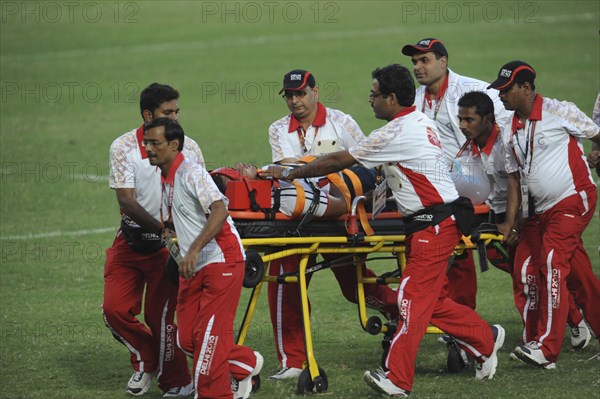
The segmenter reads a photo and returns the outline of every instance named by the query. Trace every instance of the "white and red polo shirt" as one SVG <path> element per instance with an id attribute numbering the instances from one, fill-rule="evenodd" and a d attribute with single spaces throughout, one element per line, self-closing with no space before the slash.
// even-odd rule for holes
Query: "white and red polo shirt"
<path id="1" fill-rule="evenodd" d="M 511 113 L 505 109 L 498 96 L 498 91 L 494 89 L 487 89 L 489 83 L 473 78 L 460 75 L 448 68 L 448 73 L 447 77 L 435 98 L 430 97 L 426 86 L 422 85 L 416 89 L 415 106 L 436 122 L 437 131 L 447 156 L 451 158 L 455 156 L 466 140 L 460 129 L 458 117 L 459 108 L 458 102 L 463 95 L 472 91 L 480 91 L 485 93 L 493 100 L 495 119 L 501 128 L 509 122 Z"/>
<path id="2" fill-rule="evenodd" d="M 506 169 L 507 173 L 521 172 L 521 179 L 527 183 L 529 192 L 533 196 L 536 213 L 543 213 L 565 198 L 577 193 L 585 197 L 584 189 L 595 186 L 580 139 L 595 137 L 600 132 L 600 128 L 572 103 L 546 98 L 536 95 L 532 112 L 523 125 L 515 114 L 512 123 L 506 126 L 503 132 L 503 138 L 506 154 Z"/>
<path id="3" fill-rule="evenodd" d="M 435 123 L 423 113 L 412 106 L 398 113 L 394 119 L 381 128 L 374 131 L 358 145 L 349 150 L 350 154 L 360 163 L 367 168 L 383 165 L 388 186 L 392 191 L 398 205 L 399 211 L 405 216 L 409 216 L 427 207 L 451 202 L 457 199 L 458 195 L 453 182 L 449 175 L 449 162 L 445 156 L 436 131 Z"/>
<path id="4" fill-rule="evenodd" d="M 321 103 L 317 103 L 317 113 L 312 125 L 305 131 L 300 123 L 292 113 L 274 122 L 269 129 L 269 141 L 272 148 L 272 161 L 277 162 L 286 158 L 300 158 L 307 155 L 318 156 L 341 150 L 347 150 L 365 138 L 364 134 L 351 116 L 338 110 L 324 107 Z"/>
<path id="5" fill-rule="evenodd" d="M 491 190 L 486 202 L 495 213 L 502 213 L 506 212 L 508 180 L 508 175 L 505 169 L 505 148 L 502 141 L 498 125 L 494 125 L 493 129 L 485 146 L 481 148 L 472 140 L 467 141 L 457 156 L 461 163 L 469 163 L 473 162 L 479 164 L 487 177 L 491 185 Z"/>
<path id="6" fill-rule="evenodd" d="M 169 215 L 174 224 L 179 246 L 182 256 L 185 256 L 193 242 L 205 228 L 210 211 L 210 206 L 216 201 L 223 201 L 227 206 L 227 198 L 218 189 L 212 178 L 203 166 L 185 159 L 182 153 L 179 153 L 171 167 L 167 177 L 163 179 L 162 192 L 164 215 Z M 200 252 L 195 270 L 199 270 L 207 265 L 214 263 L 233 263 L 245 261 L 245 253 L 238 233 L 234 226 L 232 218 L 228 216 L 221 230 Z"/>
<path id="7" fill-rule="evenodd" d="M 145 149 L 142 144 L 144 137 L 144 130 L 143 125 L 137 129 L 132 130 L 115 139 L 111 145 L 109 153 L 109 187 L 112 189 L 131 188 L 135 189 L 135 197 L 138 203 L 151 215 L 156 219 L 160 220 L 161 189 L 160 185 L 161 179 L 161 172 L 159 168 L 150 164 Z M 187 136 L 185 136 L 183 153 L 190 161 L 203 164 L 204 158 L 199 146 L 194 140 Z M 134 227 L 138 225 L 127 217 L 128 224 Z"/>

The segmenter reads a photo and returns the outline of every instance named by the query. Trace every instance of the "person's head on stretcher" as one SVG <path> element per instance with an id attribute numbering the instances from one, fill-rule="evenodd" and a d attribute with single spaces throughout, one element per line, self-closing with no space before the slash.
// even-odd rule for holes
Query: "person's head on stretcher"
<path id="1" fill-rule="evenodd" d="M 348 212 L 347 202 L 340 188 L 336 185 L 331 183 L 327 177 L 316 180 L 299 179 L 289 182 L 281 180 L 271 185 L 271 201 L 273 206 L 275 195 L 279 195 L 280 212 L 292 217 L 302 216 L 308 212 L 314 212 L 315 217 L 339 217 Z M 231 191 L 227 192 L 227 184 L 232 181 L 240 181 L 244 179 L 255 180 L 271 180 L 260 177 L 260 170 L 256 165 L 237 162 L 233 168 L 221 168 L 210 172 L 212 177 L 220 191 L 225 194 L 232 195 Z M 275 189 L 278 189 L 276 194 Z"/>

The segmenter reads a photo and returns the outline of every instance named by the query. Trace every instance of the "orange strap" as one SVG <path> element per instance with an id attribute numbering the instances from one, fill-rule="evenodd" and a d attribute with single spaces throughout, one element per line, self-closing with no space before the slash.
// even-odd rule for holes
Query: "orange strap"
<path id="1" fill-rule="evenodd" d="M 358 203 L 357 210 L 358 214 L 363 230 L 367 236 L 374 235 L 374 231 L 371 227 L 368 220 L 366 210 L 363 202 Z M 355 196 L 363 195 L 363 190 L 361 181 L 356 174 L 352 171 L 348 169 L 345 169 L 341 172 L 348 177 L 352 183 L 354 190 Z M 350 206 L 348 208 L 350 211 Z"/>
<path id="2" fill-rule="evenodd" d="M 292 182 L 296 188 L 296 204 L 293 212 L 291 216 L 293 218 L 295 218 L 303 214 L 305 202 L 305 191 L 303 187 L 299 182 L 293 181 Z"/>
<path id="3" fill-rule="evenodd" d="M 350 191 L 342 177 L 336 173 L 331 173 L 326 176 L 332 184 L 339 188 L 346 201 L 348 213 L 350 213 L 352 201 Z M 367 215 L 363 201 L 358 205 L 357 210 L 361 224 L 366 235 L 374 235 L 374 232 L 368 221 Z M 354 191 L 356 196 L 363 194 L 362 185 L 357 175 L 353 172 L 345 168 L 342 172 L 349 177 L 353 185 Z M 306 163 L 310 163 L 317 158 L 311 155 L 308 155 L 301 158 L 300 161 Z"/>

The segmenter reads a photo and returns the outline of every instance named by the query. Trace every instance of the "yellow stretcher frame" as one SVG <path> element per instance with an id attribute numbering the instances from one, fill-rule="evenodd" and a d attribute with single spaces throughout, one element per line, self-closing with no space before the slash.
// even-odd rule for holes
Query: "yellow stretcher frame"
<path id="1" fill-rule="evenodd" d="M 356 240 L 351 236 L 284 237 L 270 238 L 243 238 L 242 242 L 246 250 L 253 249 L 260 253 L 266 269 L 271 261 L 292 255 L 301 255 L 297 276 L 269 276 L 266 272 L 262 280 L 254 287 L 238 333 L 237 344 L 242 345 L 246 339 L 252 318 L 264 283 L 295 283 L 299 285 L 307 362 L 307 366 L 299 378 L 298 385 L 299 394 L 312 390 L 313 386 L 317 392 L 326 392 L 328 384 L 324 370 L 320 369 L 314 355 L 306 279 L 306 272 L 309 256 L 319 254 L 355 254 L 354 259 L 357 272 L 357 299 L 359 311 L 359 320 L 362 328 L 366 331 L 368 324 L 364 284 L 377 284 L 377 278 L 373 277 L 368 278 L 362 276 L 362 267 L 365 261 L 361 254 L 380 253 L 392 253 L 398 256 L 401 269 L 406 266 L 405 247 L 405 235 L 372 235 Z M 487 247 L 491 242 L 501 240 L 502 236 L 493 234 L 481 233 L 476 243 L 471 242 L 470 237 L 464 237 L 455 249 L 455 253 L 459 254 L 466 250 L 473 250 L 482 245 Z M 385 278 L 385 284 L 400 283 L 400 278 Z M 426 333 L 443 333 L 438 328 L 429 326 Z M 387 325 L 380 324 L 379 332 L 387 333 Z"/>

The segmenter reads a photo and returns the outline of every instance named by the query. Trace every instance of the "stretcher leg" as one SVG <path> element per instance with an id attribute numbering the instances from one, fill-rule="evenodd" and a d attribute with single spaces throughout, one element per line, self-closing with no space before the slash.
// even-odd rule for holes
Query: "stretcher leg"
<path id="1" fill-rule="evenodd" d="M 307 381 L 306 370 L 303 371 L 304 375 L 299 376 L 298 391 L 302 393 L 308 388 L 312 388 L 313 384 L 317 392 L 324 392 L 327 388 L 327 381 L 325 375 L 321 376 L 322 369 L 319 368 L 314 355 L 308 299 L 306 279 L 306 269 L 310 255 L 306 254 L 301 257 L 299 266 L 298 277 L 299 291 L 301 302 L 303 325 L 308 372 L 310 376 L 310 381 Z"/>
<path id="2" fill-rule="evenodd" d="M 239 330 L 237 340 L 237 345 L 243 345 L 247 335 L 254 312 L 255 312 L 257 303 L 260 296 L 260 293 L 265 280 L 262 280 L 258 285 L 253 288 L 252 293 L 245 312 L 243 318 L 242 323 Z"/>

